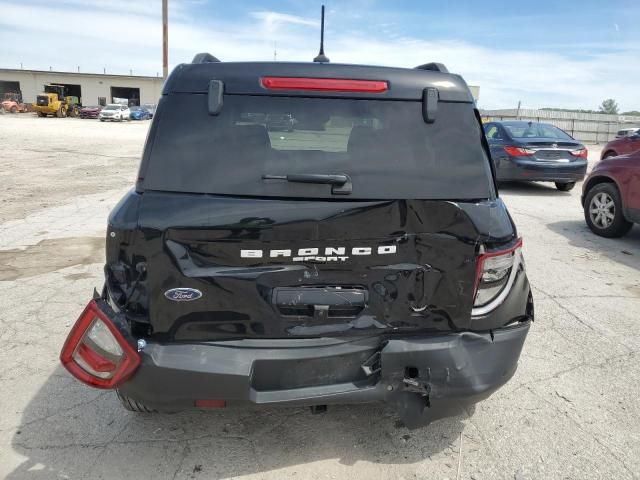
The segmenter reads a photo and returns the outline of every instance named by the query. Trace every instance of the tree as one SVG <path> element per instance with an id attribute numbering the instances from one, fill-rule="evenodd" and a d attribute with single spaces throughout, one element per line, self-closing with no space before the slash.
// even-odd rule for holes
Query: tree
<path id="1" fill-rule="evenodd" d="M 634 110 L 632 111 L 622 112 L 621 115 L 638 116 L 640 116 L 640 111 Z"/>
<path id="2" fill-rule="evenodd" d="M 618 114 L 619 108 L 616 101 L 613 99 L 607 99 L 602 102 L 602 103 L 599 108 L 600 113 L 610 114 L 614 114 L 614 115 Z"/>

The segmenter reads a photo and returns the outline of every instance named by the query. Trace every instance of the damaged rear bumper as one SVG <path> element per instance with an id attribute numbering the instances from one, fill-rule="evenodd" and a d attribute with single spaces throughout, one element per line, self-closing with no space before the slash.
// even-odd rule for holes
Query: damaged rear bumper
<path id="1" fill-rule="evenodd" d="M 346 342 L 342 339 L 286 340 L 245 340 L 198 344 L 177 344 L 165 345 L 150 343 L 140 352 L 142 363 L 136 374 L 119 388 L 122 393 L 160 411 L 172 411 L 195 407 L 195 400 L 224 399 L 228 405 L 245 403 L 291 405 L 314 405 L 387 402 L 395 406 L 404 422 L 409 426 L 424 425 L 435 419 L 459 413 L 464 407 L 486 398 L 511 378 L 514 373 L 530 325 L 527 321 L 486 333 L 465 332 L 445 335 L 386 339 L 368 338 Z"/>

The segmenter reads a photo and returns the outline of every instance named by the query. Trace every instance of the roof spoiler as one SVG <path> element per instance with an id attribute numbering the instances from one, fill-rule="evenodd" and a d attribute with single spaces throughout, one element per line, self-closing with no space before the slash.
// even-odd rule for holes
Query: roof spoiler
<path id="1" fill-rule="evenodd" d="M 416 66 L 415 69 L 434 71 L 445 73 L 449 73 L 449 71 L 444 64 L 435 62 L 431 62 L 422 65 Z"/>
<path id="2" fill-rule="evenodd" d="M 203 52 L 205 53 L 199 53 L 195 55 L 191 63 L 193 64 L 212 63 L 220 62 L 220 60 L 214 56 L 209 53 Z"/>

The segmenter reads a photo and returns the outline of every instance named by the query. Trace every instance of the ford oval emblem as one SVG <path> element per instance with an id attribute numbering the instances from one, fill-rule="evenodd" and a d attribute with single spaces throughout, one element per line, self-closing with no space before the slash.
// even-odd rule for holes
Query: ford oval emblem
<path id="1" fill-rule="evenodd" d="M 191 301 L 196 300 L 202 297 L 202 292 L 196 289 L 188 288 L 172 288 L 174 289 L 167 290 L 164 294 L 167 299 L 174 301 Z"/>

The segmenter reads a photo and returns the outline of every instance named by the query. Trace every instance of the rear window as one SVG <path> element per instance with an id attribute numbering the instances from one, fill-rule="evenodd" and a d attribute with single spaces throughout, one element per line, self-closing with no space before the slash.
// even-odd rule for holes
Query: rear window
<path id="1" fill-rule="evenodd" d="M 422 120 L 422 102 L 378 100 L 226 95 L 219 116 L 208 115 L 206 94 L 173 94 L 163 97 L 159 106 L 156 131 L 147 147 L 152 150 L 141 171 L 142 188 L 153 190 L 253 196 L 317 198 L 333 198 L 330 185 L 300 184 L 277 180 L 263 180 L 263 175 L 310 174 L 347 174 L 353 183 L 353 193 L 340 199 L 472 199 L 492 197 L 492 182 L 488 162 L 481 144 L 481 131 L 470 103 L 439 103 L 436 122 L 428 125 Z"/>
<path id="2" fill-rule="evenodd" d="M 560 129 L 551 125 L 535 123 L 531 122 L 532 123 L 502 124 L 508 131 L 512 138 L 548 138 L 564 140 L 571 140 L 573 138 Z"/>

